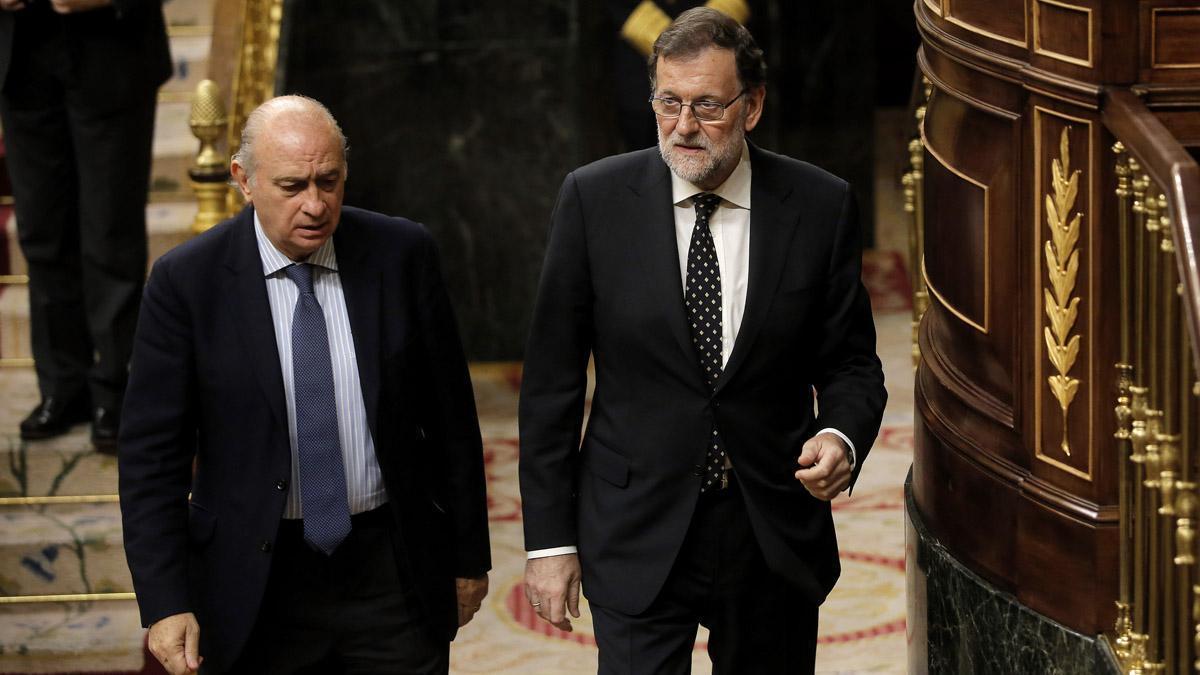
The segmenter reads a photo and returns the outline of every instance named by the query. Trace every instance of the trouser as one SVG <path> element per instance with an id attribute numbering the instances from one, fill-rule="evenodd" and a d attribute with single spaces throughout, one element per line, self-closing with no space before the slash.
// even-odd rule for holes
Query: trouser
<path id="1" fill-rule="evenodd" d="M 818 609 L 767 566 L 751 527 L 741 492 L 735 480 L 729 489 L 702 496 L 678 556 L 661 591 L 648 609 L 637 615 L 628 615 L 590 603 L 593 625 L 599 647 L 599 672 L 603 675 L 651 675 L 689 673 L 698 625 L 709 628 L 708 649 L 715 674 L 787 674 L 810 673 L 814 670 Z"/>
<path id="2" fill-rule="evenodd" d="M 284 521 L 278 536 L 264 600 L 248 642 L 231 672 L 248 674 L 305 673 L 319 675 L 342 673 L 431 674 L 448 672 L 449 642 L 431 627 L 413 583 L 401 572 L 396 558 L 397 531 L 388 504 L 353 518 L 351 532 L 330 557 L 315 551 L 304 542 L 302 521 Z"/>
<path id="3" fill-rule="evenodd" d="M 100 100 L 73 80 L 74 68 L 58 38 L 15 32 L 13 58 L 0 98 L 0 116 L 4 129 L 7 161 L 12 183 L 20 246 L 28 265 L 32 348 L 42 396 L 70 399 L 88 395 L 96 406 L 118 408 L 124 391 L 147 259 L 145 208 L 149 178 L 156 94 L 152 87 L 122 101 Z"/>

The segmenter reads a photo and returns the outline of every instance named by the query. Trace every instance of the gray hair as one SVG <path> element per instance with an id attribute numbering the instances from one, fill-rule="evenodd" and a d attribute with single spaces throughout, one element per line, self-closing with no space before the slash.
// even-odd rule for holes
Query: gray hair
<path id="1" fill-rule="evenodd" d="M 757 45 L 753 37 L 745 27 L 725 14 L 707 7 L 697 7 L 681 13 L 659 36 L 648 59 L 649 76 L 652 92 L 656 87 L 656 66 L 659 58 L 691 57 L 710 47 L 734 51 L 738 80 L 743 88 L 753 88 L 766 84 L 767 67 L 763 52 Z"/>
<path id="2" fill-rule="evenodd" d="M 279 113 L 292 113 L 307 116 L 327 122 L 338 140 L 342 150 L 344 169 L 348 169 L 348 163 L 350 149 L 345 135 L 331 112 L 319 101 L 303 95 L 285 95 L 270 99 L 261 104 L 248 115 L 241 133 L 239 148 L 231 159 L 242 167 L 251 183 L 255 180 L 255 147 L 257 139 L 267 121 Z"/>

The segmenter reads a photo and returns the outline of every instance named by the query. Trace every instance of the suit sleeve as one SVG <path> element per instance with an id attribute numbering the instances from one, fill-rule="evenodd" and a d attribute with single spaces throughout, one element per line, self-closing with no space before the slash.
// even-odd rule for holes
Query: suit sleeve
<path id="1" fill-rule="evenodd" d="M 592 289 L 581 203 L 576 177 L 571 173 L 563 183 L 554 212 L 526 350 L 519 408 L 520 444 L 520 482 L 527 551 L 576 545 L 575 479 L 587 381 L 587 365 L 593 342 Z"/>
<path id="2" fill-rule="evenodd" d="M 876 353 L 876 336 L 868 294 L 861 280 L 861 240 L 857 206 L 850 186 L 846 185 L 835 233 L 827 277 L 829 281 L 823 301 L 822 322 L 816 335 L 818 350 L 814 363 L 820 364 L 815 376 L 819 414 L 815 428 L 832 427 L 847 435 L 854 444 L 856 459 L 852 480 L 856 480 L 879 429 L 887 397 L 881 363 Z"/>
<path id="3" fill-rule="evenodd" d="M 184 305 L 172 283 L 168 263 L 164 259 L 154 266 L 145 290 L 136 331 L 128 386 L 123 410 L 119 454 L 119 487 L 125 547 L 144 626 L 172 614 L 191 611 L 188 577 L 188 501 L 196 443 L 191 330 Z"/>
<path id="4" fill-rule="evenodd" d="M 442 467 L 446 473 L 447 496 L 455 549 L 454 576 L 464 578 L 481 576 L 491 569 L 486 487 L 481 436 L 468 367 L 434 242 L 428 232 L 423 232 L 424 253 L 420 282 L 420 313 L 422 348 L 428 358 L 429 390 L 433 394 L 429 413 L 437 431 L 434 439 L 444 453 Z"/>

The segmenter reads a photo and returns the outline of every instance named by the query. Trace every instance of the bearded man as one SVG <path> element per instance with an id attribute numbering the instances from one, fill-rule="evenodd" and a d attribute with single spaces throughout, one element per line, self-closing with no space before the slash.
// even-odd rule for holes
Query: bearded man
<path id="1" fill-rule="evenodd" d="M 581 581 L 590 604 L 602 673 L 687 673 L 698 624 L 710 629 L 708 648 L 716 672 L 796 673 L 814 670 L 818 609 L 840 572 L 830 501 L 852 485 L 878 432 L 886 396 L 867 294 L 861 282 L 861 243 L 853 194 L 848 183 L 808 164 L 760 149 L 744 138 L 760 120 L 766 93 L 764 56 L 746 29 L 717 11 L 699 8 L 684 13 L 657 39 L 650 60 L 651 106 L 657 117 L 659 147 L 607 158 L 568 174 L 558 197 L 529 338 L 520 403 L 520 472 L 527 552 L 525 595 L 540 617 L 567 631 L 578 610 Z M 595 364 L 595 389 L 587 428 L 581 439 L 589 356 Z"/>

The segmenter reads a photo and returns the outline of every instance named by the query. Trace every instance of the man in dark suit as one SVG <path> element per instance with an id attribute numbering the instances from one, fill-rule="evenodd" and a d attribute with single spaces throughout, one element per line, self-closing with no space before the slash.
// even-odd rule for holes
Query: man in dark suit
<path id="1" fill-rule="evenodd" d="M 590 604 L 602 673 L 687 673 L 698 623 L 710 628 L 708 647 L 716 673 L 793 673 L 813 670 L 818 609 L 840 573 L 829 501 L 853 482 L 878 431 L 886 397 L 867 295 L 860 281 L 860 234 L 848 184 L 810 165 L 759 149 L 743 139 L 763 113 L 764 58 L 745 28 L 711 9 L 699 8 L 683 13 L 656 41 L 651 63 L 652 106 L 658 118 L 659 147 L 603 159 L 568 175 L 556 205 L 526 356 L 520 406 L 521 486 L 527 551 L 525 593 L 540 617 L 569 630 L 568 612 L 577 617 L 580 578 Z M 595 363 L 595 389 L 587 428 L 580 444 L 589 354 Z"/>
<path id="2" fill-rule="evenodd" d="M 102 452 L 115 453 L 121 403 L 126 385 L 130 352 L 146 265 L 145 214 L 157 89 L 170 76 L 171 66 L 160 0 L 0 0 L 0 113 L 13 189 L 20 246 L 28 265 L 32 345 L 41 396 L 41 402 L 19 426 L 22 439 L 41 439 L 61 434 L 76 423 L 91 419 L 93 444 Z"/>
<path id="3" fill-rule="evenodd" d="M 290 96 L 269 100 L 249 116 L 231 170 L 250 207 L 159 259 L 147 283 L 134 348 L 120 452 L 120 488 L 126 552 L 152 652 L 174 673 L 194 672 L 203 658 L 206 672 L 447 672 L 449 639 L 472 617 L 486 593 L 490 561 L 481 440 L 468 371 L 432 239 L 420 224 L 341 205 L 347 168 L 344 135 L 326 108 L 309 98 Z"/>

